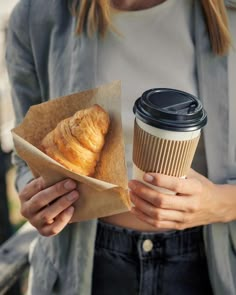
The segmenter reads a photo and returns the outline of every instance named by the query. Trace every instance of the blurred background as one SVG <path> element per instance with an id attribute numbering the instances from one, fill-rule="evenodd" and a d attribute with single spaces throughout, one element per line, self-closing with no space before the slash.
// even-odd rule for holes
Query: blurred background
<path id="1" fill-rule="evenodd" d="M 14 209 L 9 215 L 10 220 L 13 225 L 17 227 L 21 225 L 22 221 L 21 217 L 18 214 L 19 212 L 17 204 L 18 199 L 14 187 L 14 168 L 11 164 L 11 152 L 13 148 L 12 136 L 11 135 L 11 130 L 14 126 L 14 114 L 11 99 L 11 94 L 9 82 L 5 62 L 5 51 L 8 19 L 12 9 L 17 2 L 16 0 L 6 1 L 0 0 L 0 133 L 1 153 L 0 165 L 1 175 L 1 191 L 0 200 L 4 194 L 4 178 L 6 178 L 6 193 L 8 198 L 9 210 Z M 0 228 L 0 242 L 3 237 L 1 232 L 5 229 Z M 0 221 L 2 217 L 2 213 L 0 219 Z"/>
<path id="2" fill-rule="evenodd" d="M 8 21 L 11 11 L 18 1 L 19 0 L 12 0 L 8 1 L 4 0 L 0 0 L 0 246 L 13 235 L 24 222 L 23 218 L 20 214 L 18 197 L 14 187 L 15 169 L 11 163 L 11 154 L 13 147 L 12 137 L 10 131 L 14 125 L 14 115 L 11 100 L 10 86 L 9 84 L 5 62 L 5 51 L 7 31 Z M 12 295 L 19 295 L 24 294 L 24 280 L 22 279 L 5 294 Z"/>

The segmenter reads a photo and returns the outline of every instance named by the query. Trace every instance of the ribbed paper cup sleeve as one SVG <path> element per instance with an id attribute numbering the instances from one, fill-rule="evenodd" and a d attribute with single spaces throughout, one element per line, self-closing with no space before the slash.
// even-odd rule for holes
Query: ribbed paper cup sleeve
<path id="1" fill-rule="evenodd" d="M 186 140 L 171 140 L 160 138 L 157 136 L 152 135 L 139 127 L 135 119 L 134 128 L 133 153 L 133 161 L 136 166 L 141 170 L 145 172 L 154 172 L 172 176 L 181 177 L 186 176 L 191 166 L 194 155 L 196 150 L 200 135 L 194 138 Z"/>

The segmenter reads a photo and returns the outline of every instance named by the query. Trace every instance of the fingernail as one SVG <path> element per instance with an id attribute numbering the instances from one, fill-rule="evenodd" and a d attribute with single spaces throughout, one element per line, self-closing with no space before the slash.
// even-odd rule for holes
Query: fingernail
<path id="1" fill-rule="evenodd" d="M 75 182 L 71 180 L 67 180 L 64 184 L 64 188 L 67 190 L 71 190 L 75 188 L 76 187 L 76 183 Z"/>
<path id="2" fill-rule="evenodd" d="M 67 211 L 67 212 L 69 215 L 73 213 L 74 211 L 74 207 L 72 206 L 68 208 Z"/>
<path id="3" fill-rule="evenodd" d="M 128 185 L 130 189 L 134 191 L 136 187 L 136 186 L 133 182 L 129 182 L 129 184 Z"/>
<path id="4" fill-rule="evenodd" d="M 65 197 L 70 201 L 73 201 L 77 199 L 78 197 L 78 192 L 76 191 L 74 191 L 72 192 Z"/>
<path id="5" fill-rule="evenodd" d="M 144 176 L 144 180 L 148 182 L 152 182 L 154 179 L 154 177 L 153 176 L 149 174 L 145 174 Z"/>

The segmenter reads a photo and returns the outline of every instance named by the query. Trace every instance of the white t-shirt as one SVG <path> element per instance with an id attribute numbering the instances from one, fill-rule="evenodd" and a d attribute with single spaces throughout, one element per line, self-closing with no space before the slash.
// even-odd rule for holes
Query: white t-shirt
<path id="1" fill-rule="evenodd" d="M 175 88 L 186 91 L 197 96 L 196 84 L 194 43 L 193 45 L 192 34 L 191 21 L 193 9 L 193 0 L 167 0 L 161 4 L 148 9 L 136 11 L 124 11 L 114 14 L 113 19 L 113 23 L 121 35 L 113 32 L 109 31 L 104 39 L 100 38 L 98 48 L 97 85 L 107 83 L 113 80 L 121 80 L 122 90 L 122 121 L 126 151 L 126 160 L 128 169 L 129 177 L 131 177 L 132 165 L 132 143 L 134 115 L 132 110 L 134 102 L 144 91 L 151 88 L 162 87 Z"/>

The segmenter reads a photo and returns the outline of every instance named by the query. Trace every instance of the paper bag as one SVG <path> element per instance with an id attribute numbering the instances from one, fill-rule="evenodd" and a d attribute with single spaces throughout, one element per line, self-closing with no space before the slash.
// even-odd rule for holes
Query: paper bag
<path id="1" fill-rule="evenodd" d="M 74 222 L 107 216 L 127 211 L 130 209 L 130 203 L 127 186 L 128 181 L 125 160 L 123 137 L 121 119 L 120 82 L 116 81 L 115 82 L 90 90 L 62 97 L 31 107 L 27 113 L 22 123 L 12 130 L 13 138 L 16 151 L 21 158 L 27 163 L 35 177 L 42 176 L 48 186 L 66 178 L 72 178 L 78 182 L 78 188 L 80 196 L 78 200 L 75 204 L 75 211 L 71 221 Z M 80 175 L 69 170 L 45 154 L 39 149 L 41 141 L 47 133 L 56 127 L 61 120 L 73 115 L 77 111 L 91 106 L 96 103 L 103 107 L 109 114 L 111 122 L 100 159 L 97 165 L 94 177 L 88 177 Z"/>

